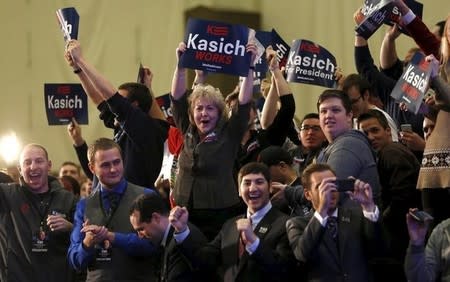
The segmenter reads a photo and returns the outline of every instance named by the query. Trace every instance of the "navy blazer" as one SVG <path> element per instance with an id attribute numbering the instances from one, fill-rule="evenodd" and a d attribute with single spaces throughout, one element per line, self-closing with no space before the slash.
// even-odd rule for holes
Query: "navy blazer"
<path id="1" fill-rule="evenodd" d="M 189 257 L 194 264 L 201 268 L 206 267 L 210 269 L 217 269 L 220 276 L 224 279 L 233 272 L 234 281 L 286 281 L 295 264 L 295 260 L 287 238 L 286 229 L 286 222 L 289 217 L 272 207 L 255 228 L 255 234 L 260 238 L 260 243 L 255 252 L 251 256 L 245 251 L 243 256 L 239 259 L 239 241 L 240 233 L 237 229 L 236 224 L 236 220 L 244 216 L 235 217 L 229 220 L 224 224 L 221 230 L 214 240 L 200 248 L 196 248 L 192 246 L 190 234 L 181 245 L 184 253 Z"/>
<path id="2" fill-rule="evenodd" d="M 312 214 L 306 217 L 295 217 L 288 220 L 287 225 L 288 238 L 295 255 L 307 277 L 307 281 L 347 281 L 351 282 L 372 281 L 372 277 L 369 270 L 368 262 L 371 257 L 380 251 L 385 249 L 384 239 L 380 221 L 372 222 L 364 217 L 360 207 L 350 208 L 339 207 L 338 214 L 338 242 L 336 243 L 326 231 L 326 228 L 322 226 L 317 218 Z"/>

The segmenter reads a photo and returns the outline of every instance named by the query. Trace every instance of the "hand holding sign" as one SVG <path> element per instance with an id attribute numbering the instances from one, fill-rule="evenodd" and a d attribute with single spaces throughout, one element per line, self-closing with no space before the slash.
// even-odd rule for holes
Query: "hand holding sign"
<path id="1" fill-rule="evenodd" d="M 70 57 L 71 58 L 68 62 L 69 64 L 71 63 L 76 65 L 78 60 L 82 58 L 82 54 L 81 47 L 80 43 L 76 40 L 69 40 L 66 46 L 66 52 Z"/>
<path id="2" fill-rule="evenodd" d="M 270 71 L 274 71 L 275 69 L 279 69 L 279 62 L 277 56 L 277 52 L 274 50 L 273 49 L 271 45 L 269 45 L 266 49 L 266 58 L 268 65 Z"/>

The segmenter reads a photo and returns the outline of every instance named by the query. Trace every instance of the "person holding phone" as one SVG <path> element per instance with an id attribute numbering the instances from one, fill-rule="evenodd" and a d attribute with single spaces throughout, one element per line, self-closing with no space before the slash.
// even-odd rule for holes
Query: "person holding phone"
<path id="1" fill-rule="evenodd" d="M 385 250 L 385 242 L 382 232 L 382 226 L 379 220 L 379 208 L 374 204 L 371 185 L 358 179 L 354 179 L 353 192 L 347 191 L 351 199 L 358 205 L 350 207 L 338 206 L 339 196 L 339 187 L 335 183 L 344 183 L 340 181 L 336 182 L 336 174 L 329 164 L 310 164 L 303 172 L 302 179 L 305 197 L 313 204 L 314 212 L 307 216 L 300 216 L 294 217 L 287 221 L 286 225 L 289 241 L 295 256 L 306 275 L 305 281 L 372 281 L 373 277 L 368 262 L 376 252 Z"/>
<path id="2" fill-rule="evenodd" d="M 428 231 L 432 218 L 423 221 L 415 219 L 413 214 L 419 211 L 416 209 L 411 209 L 406 218 L 410 240 L 406 255 L 404 268 L 408 281 L 414 282 L 433 281 L 449 281 L 450 277 L 450 265 L 447 263 L 450 259 L 450 253 L 447 251 L 450 245 L 450 238 L 448 235 L 450 231 L 450 219 L 444 220 L 433 229 L 427 243 L 425 244 Z"/>

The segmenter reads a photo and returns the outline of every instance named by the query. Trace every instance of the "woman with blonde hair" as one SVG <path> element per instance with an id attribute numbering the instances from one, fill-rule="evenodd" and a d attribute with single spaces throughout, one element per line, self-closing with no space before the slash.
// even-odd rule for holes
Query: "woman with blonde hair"
<path id="1" fill-rule="evenodd" d="M 225 108 L 225 101 L 219 89 L 204 83 L 205 76 L 203 72 L 196 70 L 196 76 L 192 93 L 188 93 L 186 86 L 186 69 L 177 65 L 173 76 L 171 95 L 173 115 L 176 126 L 184 136 L 183 147 L 179 157 L 178 173 L 173 192 L 173 197 L 176 205 L 185 206 L 189 209 L 190 219 L 196 225 L 211 239 L 218 233 L 225 220 L 241 213 L 243 207 L 238 194 L 237 184 L 233 175 L 235 161 L 242 137 L 247 128 L 253 87 L 253 71 L 252 66 L 248 71 L 248 75 L 243 80 L 239 95 L 239 104 L 236 110 L 228 117 Z M 249 43 L 246 47 L 247 52 L 252 52 L 252 63 L 256 52 L 256 45 Z M 180 43 L 177 49 L 177 60 L 186 49 L 185 43 Z"/>

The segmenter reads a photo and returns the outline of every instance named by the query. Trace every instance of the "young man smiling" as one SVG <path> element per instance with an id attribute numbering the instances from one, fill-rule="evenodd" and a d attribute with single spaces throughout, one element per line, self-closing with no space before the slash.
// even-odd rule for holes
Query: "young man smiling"
<path id="1" fill-rule="evenodd" d="M 218 235 L 209 243 L 200 247 L 193 246 L 191 232 L 187 225 L 188 213 L 187 208 L 175 207 L 171 212 L 169 218 L 175 230 L 175 239 L 180 245 L 182 251 L 190 260 L 195 265 L 201 268 L 218 269 L 222 281 L 285 281 L 293 267 L 294 258 L 288 243 L 285 226 L 288 216 L 273 208 L 270 202 L 270 189 L 271 181 L 269 169 L 262 163 L 250 162 L 242 167 L 239 173 L 239 193 L 248 208 L 246 214 L 228 220 L 223 226 Z"/>
<path id="2" fill-rule="evenodd" d="M 317 158 L 317 163 L 325 163 L 329 164 L 336 174 L 337 178 L 347 178 L 351 176 L 359 179 L 370 184 L 376 204 L 379 199 L 380 187 L 376 162 L 375 154 L 372 150 L 368 139 L 362 132 L 352 129 L 352 120 L 353 116 L 350 98 L 342 90 L 328 89 L 319 96 L 317 106 L 319 113 L 320 125 L 329 143 L 329 145 L 321 151 Z M 344 204 L 348 201 L 348 197 L 342 193 L 340 201 Z"/>

